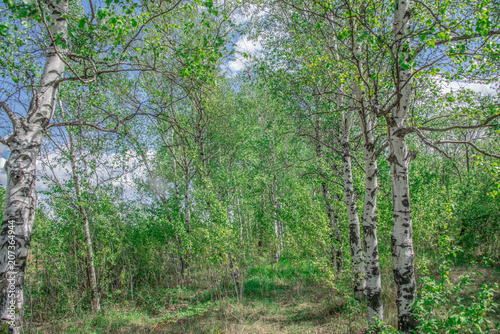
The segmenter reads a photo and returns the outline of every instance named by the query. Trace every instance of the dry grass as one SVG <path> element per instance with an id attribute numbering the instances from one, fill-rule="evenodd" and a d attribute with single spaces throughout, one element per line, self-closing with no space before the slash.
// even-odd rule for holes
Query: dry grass
<path id="1" fill-rule="evenodd" d="M 362 314 L 351 314 L 351 318 L 344 312 L 345 305 L 340 301 L 333 303 L 321 301 L 318 297 L 325 297 L 318 290 L 317 294 L 307 294 L 298 298 L 285 296 L 274 301 L 247 300 L 241 303 L 231 303 L 227 301 L 222 302 L 210 312 L 203 316 L 189 319 L 182 319 L 175 322 L 169 321 L 157 324 L 154 333 L 225 333 L 229 334 L 246 333 L 250 334 L 265 333 L 360 333 L 362 328 Z"/>
<path id="2" fill-rule="evenodd" d="M 249 297 L 239 303 L 229 299 L 225 299 L 218 302 L 199 305 L 195 312 L 190 309 L 194 306 L 183 303 L 167 309 L 155 318 L 130 307 L 120 307 L 114 306 L 107 309 L 105 314 L 85 319 L 70 319 L 64 322 L 53 323 L 30 329 L 26 333 L 50 334 L 55 333 L 110 333 L 114 334 L 137 333 L 225 333 L 229 334 L 244 333 L 348 333 L 362 333 L 365 326 L 364 316 L 361 312 L 353 313 L 348 312 L 346 302 L 338 295 L 331 299 L 331 294 L 326 290 L 316 287 L 294 286 L 272 298 L 262 300 L 254 297 Z M 296 294 L 299 290 L 301 295 Z"/>
<path id="3" fill-rule="evenodd" d="M 105 314 L 98 315 L 83 319 L 69 319 L 25 330 L 25 333 L 56 334 L 82 333 L 95 334 L 99 333 L 122 334 L 163 333 L 176 334 L 195 333 L 256 334 L 317 333 L 360 334 L 366 331 L 366 313 L 358 307 L 356 312 L 350 311 L 348 299 L 343 295 L 318 286 L 298 282 L 293 285 L 287 286 L 281 285 L 262 297 L 259 292 L 247 295 L 239 304 L 232 299 L 226 298 L 213 302 L 196 300 L 193 293 L 182 291 L 177 296 L 182 296 L 177 303 L 168 305 L 155 315 L 140 311 L 136 305 L 112 305 L 107 307 Z M 394 286 L 391 270 L 383 270 L 384 310 L 386 323 L 395 326 L 397 322 Z M 475 295 L 483 283 L 499 282 L 500 273 L 496 270 L 483 268 L 475 270 L 482 272 L 463 294 L 470 296 Z M 454 268 L 451 273 L 452 280 L 458 281 L 461 275 L 469 272 L 471 268 Z M 500 321 L 500 315 L 494 315 L 493 322 Z M 495 299 L 500 304 L 500 296 L 497 292 Z"/>

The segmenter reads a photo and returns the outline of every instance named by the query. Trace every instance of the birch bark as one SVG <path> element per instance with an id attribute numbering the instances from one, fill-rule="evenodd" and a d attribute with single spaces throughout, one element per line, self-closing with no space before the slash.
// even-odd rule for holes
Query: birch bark
<path id="1" fill-rule="evenodd" d="M 377 192 L 378 194 L 378 166 L 377 162 L 378 154 L 375 149 L 376 143 L 374 133 L 375 124 L 370 115 L 366 110 L 360 83 L 356 79 L 353 84 L 353 88 L 354 98 L 358 105 L 358 112 L 362 129 L 364 142 L 365 176 L 365 192 L 362 222 L 364 240 L 365 262 L 365 272 L 366 288 L 365 293 L 368 303 L 368 319 L 369 325 L 373 324 L 375 318 L 383 321 L 383 305 L 381 279 L 376 222 Z M 361 74 L 361 65 L 358 58 L 361 54 L 361 49 L 359 44 L 353 44 L 353 51 L 354 59 L 357 63 L 358 70 Z"/>
<path id="2" fill-rule="evenodd" d="M 342 242 L 341 238 L 339 217 L 336 213 L 336 209 L 333 208 L 331 202 L 331 196 L 330 189 L 326 183 L 322 181 L 322 189 L 326 204 L 326 209 L 327 215 L 329 219 L 331 231 L 332 249 L 332 263 L 336 263 L 336 269 L 338 273 L 342 272 L 343 262 L 343 255 Z"/>
<path id="3" fill-rule="evenodd" d="M 1 105 L 10 118 L 13 125 L 13 134 L 6 140 L 10 150 L 10 156 L 5 165 L 7 180 L 5 206 L 0 236 L 0 322 L 2 326 L 7 325 L 10 333 L 20 333 L 22 321 L 24 316 L 24 286 L 26 263 L 36 209 L 36 161 L 45 131 L 53 115 L 59 90 L 59 84 L 65 68 L 65 64 L 59 55 L 64 52 L 61 46 L 50 43 L 45 62 L 44 68 L 39 85 L 33 97 L 26 117 L 17 118 L 5 103 Z M 50 32 L 52 36 L 59 36 L 65 43 L 67 39 L 67 22 L 65 15 L 68 10 L 68 0 L 49 1 L 51 24 Z"/>
<path id="4" fill-rule="evenodd" d="M 358 299 L 362 299 L 366 283 L 364 277 L 364 263 L 361 237 L 360 230 L 360 225 L 353 184 L 352 168 L 350 147 L 349 142 L 354 110 L 350 110 L 342 114 L 341 137 L 343 173 L 344 187 L 344 194 L 349 223 L 349 236 L 355 281 L 354 294 Z"/>
<path id="5" fill-rule="evenodd" d="M 265 116 L 261 116 L 261 122 L 262 128 L 265 134 L 268 141 L 272 146 L 270 148 L 272 169 L 273 171 L 273 182 L 271 186 L 271 197 L 273 208 L 273 224 L 275 236 L 276 237 L 277 249 L 274 255 L 274 259 L 276 263 L 278 262 L 282 251 L 284 246 L 283 241 L 284 236 L 283 233 L 283 223 L 279 220 L 278 216 L 279 204 L 277 199 L 278 193 L 278 178 L 277 173 L 275 169 L 277 158 L 274 149 L 275 145 L 274 140 L 269 134 L 266 128 L 265 123 Z"/>
<path id="6" fill-rule="evenodd" d="M 185 211 L 185 218 L 184 216 L 185 223 L 185 227 L 188 234 L 191 234 L 191 204 L 190 183 L 191 183 L 190 176 L 190 166 L 191 165 L 187 164 L 187 169 L 185 175 L 185 187 L 184 191 Z"/>
<path id="7" fill-rule="evenodd" d="M 278 262 L 281 256 L 281 253 L 283 249 L 283 233 L 282 224 L 278 217 L 278 207 L 277 194 L 278 188 L 277 181 L 278 183 L 276 172 L 273 177 L 273 182 L 271 192 L 273 204 L 273 218 L 274 230 L 277 242 L 277 250 L 275 254 L 275 262 Z M 273 155 L 273 162 L 275 163 L 274 153 Z"/>
<path id="8" fill-rule="evenodd" d="M 414 268 L 414 256 L 412 234 L 412 219 L 410 205 L 409 180 L 409 166 L 410 158 L 403 132 L 407 121 L 412 83 L 411 77 L 410 54 L 408 36 L 410 14 L 409 9 L 409 0 L 398 0 L 395 15 L 395 41 L 396 51 L 398 104 L 391 114 L 386 116 L 388 127 L 388 139 L 390 154 L 388 160 L 391 165 L 393 216 L 393 228 L 391 240 L 393 259 L 393 267 L 397 301 L 398 317 L 398 328 L 401 332 L 410 333 L 416 326 L 416 321 L 413 312 L 413 303 L 416 297 L 416 286 Z"/>
<path id="9" fill-rule="evenodd" d="M 341 113 L 340 136 L 340 143 L 342 155 L 342 169 L 344 188 L 344 198 L 347 210 L 349 225 L 349 237 L 353 267 L 353 271 L 355 279 L 354 293 L 357 299 L 362 299 L 366 284 L 364 277 L 364 263 L 359 219 L 353 185 L 352 167 L 350 145 L 350 132 L 352 125 L 354 111 L 351 107 L 349 110 Z M 331 55 L 338 61 L 340 60 L 336 42 L 333 49 L 336 51 Z M 338 106 L 342 105 L 342 97 L 337 97 Z M 352 22 L 351 27 L 352 30 Z"/>
<path id="10" fill-rule="evenodd" d="M 376 215 L 378 184 L 378 174 L 377 157 L 374 148 L 373 136 L 366 141 L 364 150 L 365 158 L 365 191 L 364 206 L 362 220 L 364 240 L 365 260 L 366 295 L 368 303 L 368 316 L 369 324 L 373 324 L 373 317 L 383 321 L 383 305 L 380 266 L 379 257 L 377 231 L 376 222 L 377 218 Z"/>

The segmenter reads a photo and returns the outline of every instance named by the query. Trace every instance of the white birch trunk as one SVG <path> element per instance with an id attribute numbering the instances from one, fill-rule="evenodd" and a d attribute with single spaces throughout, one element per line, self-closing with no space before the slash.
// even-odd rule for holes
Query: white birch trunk
<path id="1" fill-rule="evenodd" d="M 381 279 L 378 245 L 376 222 L 376 214 L 378 183 L 378 170 L 377 161 L 372 142 L 365 145 L 365 168 L 366 172 L 365 181 L 365 189 L 364 208 L 362 217 L 365 255 L 365 269 L 366 289 L 365 293 L 368 301 L 368 319 L 370 326 L 373 322 L 373 317 L 383 321 L 383 305 Z"/>
<path id="2" fill-rule="evenodd" d="M 244 233 L 243 222 L 243 218 L 241 213 L 241 209 L 239 197 L 236 197 L 236 207 L 238 215 L 239 225 L 239 238 L 242 245 L 243 245 L 244 241 Z"/>
<path id="3" fill-rule="evenodd" d="M 331 204 L 331 196 L 330 189 L 325 182 L 322 182 L 322 189 L 326 204 L 326 210 L 327 214 L 330 224 L 331 234 L 330 238 L 332 243 L 332 255 L 331 262 L 336 264 L 336 269 L 338 273 L 342 272 L 343 262 L 343 255 L 342 242 L 341 238 L 339 217 L 336 213 L 336 208 L 334 209 Z"/>
<path id="4" fill-rule="evenodd" d="M 36 208 L 36 161 L 45 130 L 52 118 L 58 96 L 59 84 L 65 68 L 65 64 L 56 52 L 56 48 L 59 53 L 63 52 L 60 46 L 56 46 L 52 44 L 47 53 L 46 60 L 39 86 L 32 100 L 27 116 L 19 118 L 8 112 L 13 124 L 13 133 L 7 140 L 10 151 L 10 155 L 5 167 L 7 179 L 5 206 L 0 237 L 0 319 L 1 325 L 7 324 L 10 333 L 20 334 L 24 313 L 24 279 L 26 267 L 26 260 L 30 243 Z M 66 14 L 68 10 L 68 0 L 50 1 L 49 6 L 51 13 L 51 36 L 61 36 L 65 41 L 67 37 L 67 22 L 62 14 Z M 3 108 L 8 111 L 8 107 L 2 103 Z"/>
<path id="5" fill-rule="evenodd" d="M 365 161 L 365 189 L 364 208 L 362 218 L 364 240 L 365 258 L 366 297 L 368 302 L 368 321 L 371 326 L 375 317 L 383 322 L 383 304 L 380 265 L 376 222 L 377 218 L 376 214 L 378 186 L 378 175 L 379 173 L 377 161 L 377 154 L 375 151 L 373 131 L 373 125 L 369 115 L 365 115 L 361 111 L 360 116 L 365 118 L 363 124 L 365 135 L 365 145 L 364 149 Z"/>
<path id="6" fill-rule="evenodd" d="M 358 299 L 362 299 L 365 287 L 364 270 L 364 265 L 362 245 L 360 230 L 360 225 L 353 184 L 352 168 L 349 143 L 350 131 L 353 115 L 353 111 L 351 110 L 342 115 L 341 134 L 343 172 L 344 186 L 344 194 L 349 223 L 349 236 L 352 260 L 353 264 L 353 271 L 355 279 L 354 294 Z"/>
<path id="7" fill-rule="evenodd" d="M 342 153 L 342 167 L 344 186 L 344 198 L 347 210 L 349 225 L 349 237 L 355 282 L 354 290 L 355 298 L 362 299 L 365 287 L 364 272 L 364 263 L 358 212 L 353 186 L 352 166 L 351 162 L 349 141 L 350 139 L 350 133 L 354 111 L 351 109 L 346 112 L 342 112 L 342 123 L 340 127 L 340 142 Z M 341 97 L 337 97 L 337 102 L 338 106 L 342 106 Z M 339 52 L 332 54 L 339 61 Z M 335 44 L 335 49 L 337 48 Z"/>
<path id="8" fill-rule="evenodd" d="M 175 150 L 175 146 L 172 146 L 171 151 L 173 163 L 173 181 L 176 200 L 179 200 L 180 193 L 179 188 L 179 186 L 177 178 L 177 162 Z M 172 139 L 172 143 L 175 143 L 175 131 L 173 128 L 171 137 Z"/>
<path id="9" fill-rule="evenodd" d="M 189 165 L 188 165 L 185 177 L 184 202 L 185 200 L 185 218 L 184 216 L 185 227 L 188 234 L 191 234 L 191 225 L 190 227 L 191 221 L 191 196 L 189 186 L 190 188 L 190 175 L 189 177 L 190 172 Z"/>
<path id="10" fill-rule="evenodd" d="M 276 263 L 278 262 L 282 252 L 283 248 L 283 224 L 279 221 L 278 216 L 278 203 L 277 199 L 278 187 L 278 179 L 276 171 L 274 169 L 276 165 L 276 158 L 275 153 L 273 148 L 270 148 L 271 154 L 273 173 L 273 182 L 271 188 L 271 197 L 273 208 L 273 224 L 277 247 L 276 253 L 274 255 L 274 259 Z M 265 127 L 264 118 L 262 118 L 262 128 L 268 140 L 274 147 L 274 143 Z"/>
<path id="11" fill-rule="evenodd" d="M 245 263 L 246 257 L 245 243 L 244 236 L 244 217 L 242 216 L 241 207 L 238 191 L 237 192 L 236 203 L 236 207 L 238 216 L 239 224 L 239 234 L 240 244 L 242 248 L 243 252 L 243 260 Z M 247 231 L 247 238 L 248 236 L 248 229 Z"/>
<path id="12" fill-rule="evenodd" d="M 390 154 L 388 159 L 391 165 L 393 216 L 393 228 L 391 242 L 393 257 L 393 267 L 396 290 L 398 317 L 398 328 L 401 332 L 410 333 L 416 326 L 416 321 L 413 312 L 413 303 L 416 297 L 416 286 L 414 268 L 414 256 L 412 234 L 412 221 L 410 205 L 409 180 L 409 166 L 410 158 L 404 136 L 401 130 L 405 128 L 408 111 L 412 84 L 411 79 L 412 69 L 401 65 L 401 58 L 405 64 L 410 64 L 409 43 L 407 38 L 410 14 L 409 9 L 409 0 L 398 0 L 395 16 L 395 45 L 397 49 L 397 56 L 396 60 L 397 68 L 397 88 L 399 102 L 392 114 L 386 117 L 388 128 L 388 138 Z"/>
<path id="13" fill-rule="evenodd" d="M 100 312 L 101 308 L 100 301 L 100 296 L 98 290 L 96 270 L 95 271 L 94 255 L 90 230 L 88 213 L 85 207 L 81 204 L 82 198 L 80 180 L 77 174 L 74 146 L 74 138 L 71 132 L 69 132 L 70 146 L 70 157 L 72 173 L 72 177 L 74 182 L 76 195 L 76 204 L 79 210 L 82 219 L 85 237 L 85 242 L 87 250 L 87 256 L 89 275 L 89 279 L 92 295 L 92 309 L 97 312 Z"/>
<path id="14" fill-rule="evenodd" d="M 229 253 L 229 268 L 231 271 L 231 275 L 233 282 L 238 303 L 241 300 L 242 296 L 240 287 L 241 287 L 240 279 L 240 275 L 237 267 L 234 262 L 231 247 L 231 243 L 228 237 Z"/>
<path id="15" fill-rule="evenodd" d="M 278 218 L 278 214 L 277 187 L 277 178 L 276 173 L 273 178 L 272 192 L 273 210 L 273 218 L 274 230 L 277 243 L 277 250 L 275 254 L 275 262 L 278 262 L 280 257 L 281 257 L 281 253 L 283 249 L 283 230 L 282 225 Z M 273 156 L 273 160 L 275 163 L 274 154 Z"/>
<path id="16" fill-rule="evenodd" d="M 378 184 L 378 173 L 377 154 L 375 147 L 374 129 L 375 125 L 365 108 L 362 91 L 359 82 L 355 80 L 353 86 L 354 97 L 358 104 L 358 112 L 363 133 L 364 145 L 365 171 L 365 192 L 362 222 L 364 240 L 365 262 L 365 272 L 366 288 L 365 293 L 368 304 L 368 321 L 369 325 L 373 324 L 375 318 L 383 321 L 383 305 L 381 279 L 376 222 L 376 215 Z M 353 54 L 357 60 L 361 52 L 359 43 L 353 47 Z"/>

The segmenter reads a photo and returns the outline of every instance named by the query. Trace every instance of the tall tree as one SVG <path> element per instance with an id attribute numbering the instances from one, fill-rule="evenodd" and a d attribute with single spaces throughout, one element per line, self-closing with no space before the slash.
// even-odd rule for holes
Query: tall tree
<path id="1" fill-rule="evenodd" d="M 13 132 L 8 138 L 2 139 L 2 143 L 10 147 L 10 156 L 5 165 L 7 176 L 7 181 L 5 207 L 0 238 L 0 317 L 2 325 L 7 324 L 10 332 L 19 334 L 24 312 L 24 283 L 28 251 L 30 243 L 36 209 L 36 162 L 43 136 L 55 111 L 60 86 L 65 68 L 64 55 L 68 41 L 68 0 L 48 2 L 50 13 L 48 46 L 46 55 L 44 69 L 38 85 L 34 90 L 27 114 L 22 117 L 17 116 L 6 103 L 2 102 L 1 107 L 12 122 Z"/>

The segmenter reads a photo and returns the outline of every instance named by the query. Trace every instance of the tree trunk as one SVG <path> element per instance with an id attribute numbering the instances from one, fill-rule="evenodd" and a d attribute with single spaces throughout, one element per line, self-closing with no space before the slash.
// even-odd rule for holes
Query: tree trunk
<path id="1" fill-rule="evenodd" d="M 339 219 L 336 211 L 337 209 L 337 205 L 333 209 L 331 202 L 331 196 L 330 189 L 326 182 L 322 180 L 321 184 L 323 195 L 325 202 L 326 211 L 329 222 L 331 232 L 330 237 L 332 249 L 331 252 L 331 263 L 336 265 L 336 270 L 338 274 L 342 271 L 343 263 L 343 253 L 341 236 Z M 317 157 L 320 161 L 324 159 L 323 142 L 324 138 L 320 130 L 321 117 L 316 122 L 316 139 L 317 137 L 316 151 Z M 336 164 L 334 164 L 334 169 L 337 170 L 338 168 Z"/>
<path id="2" fill-rule="evenodd" d="M 245 263 L 246 257 L 245 243 L 244 236 L 244 224 L 245 226 L 244 218 L 241 212 L 241 205 L 238 192 L 237 190 L 236 203 L 236 207 L 238 215 L 239 225 L 239 234 L 240 244 L 242 248 L 243 252 L 243 260 Z M 248 237 L 248 229 L 247 231 L 247 239 Z"/>
<path id="3" fill-rule="evenodd" d="M 7 176 L 5 207 L 0 238 L 0 282 L 1 286 L 0 309 L 2 325 L 6 322 L 10 324 L 11 333 L 19 334 L 24 312 L 24 278 L 26 267 L 26 260 L 30 243 L 36 208 L 36 159 L 39 152 L 42 135 L 41 127 L 34 125 L 27 129 L 19 129 L 15 135 L 9 138 L 10 156 L 5 165 Z"/>
<path id="4" fill-rule="evenodd" d="M 403 332 L 408 332 L 416 326 L 414 316 L 412 315 L 413 309 L 412 304 L 416 297 L 416 288 L 414 268 L 414 256 L 412 234 L 412 219 L 411 215 L 408 170 L 407 147 L 404 139 L 395 135 L 393 127 L 389 127 L 389 133 L 390 153 L 389 160 L 391 164 L 392 192 L 393 214 L 393 229 L 391 239 L 391 244 L 393 256 L 393 261 L 394 279 L 396 284 L 398 315 L 398 329 Z"/>
<path id="5" fill-rule="evenodd" d="M 362 218 L 364 240 L 365 258 L 366 297 L 368 302 L 368 319 L 370 326 L 373 322 L 373 317 L 383 321 L 383 305 L 381 279 L 378 245 L 376 221 L 377 194 L 378 190 L 378 175 L 377 158 L 375 154 L 373 144 L 369 143 L 365 145 L 365 168 L 366 172 L 365 181 L 365 191 L 364 208 Z"/>
<path id="6" fill-rule="evenodd" d="M 391 244 L 393 256 L 393 264 L 394 278 L 396 285 L 398 316 L 398 329 L 403 332 L 408 333 L 415 328 L 415 320 L 412 314 L 413 310 L 412 304 L 416 297 L 416 286 L 414 268 L 414 256 L 412 234 L 412 221 L 410 205 L 409 180 L 408 170 L 409 160 L 407 157 L 407 149 L 405 139 L 394 134 L 398 129 L 392 126 L 388 129 L 389 135 L 390 154 L 389 160 L 391 164 L 393 219 L 393 229 L 391 239 Z"/>
<path id="7" fill-rule="evenodd" d="M 365 107 L 363 94 L 359 82 L 355 79 L 353 87 L 354 98 L 358 104 L 358 113 L 363 133 L 364 145 L 365 173 L 365 194 L 362 221 L 364 241 L 365 261 L 365 274 L 366 288 L 365 293 L 368 304 L 368 321 L 369 325 L 373 324 L 375 318 L 383 321 L 383 305 L 381 279 L 376 222 L 377 195 L 378 189 L 378 166 L 377 162 L 378 154 L 375 149 L 374 129 L 376 124 L 372 119 Z M 361 52 L 359 44 L 353 44 L 353 53 L 357 61 Z M 358 70 L 361 70 L 361 65 L 358 61 Z"/>
<path id="8" fill-rule="evenodd" d="M 336 269 L 339 274 L 342 270 L 343 264 L 343 253 L 341 236 L 339 218 L 331 204 L 331 198 L 330 189 L 325 182 L 322 182 L 322 189 L 326 204 L 326 209 L 327 215 L 329 219 L 331 232 L 332 252 L 332 263 L 336 263 Z"/>
<path id="9" fill-rule="evenodd" d="M 349 111 L 346 115 L 343 115 L 343 120 L 341 138 L 343 171 L 345 204 L 346 204 L 349 223 L 350 244 L 353 266 L 353 271 L 355 279 L 354 294 L 358 299 L 362 299 L 365 287 L 364 270 L 364 265 L 360 225 L 353 185 L 353 180 L 349 141 L 349 133 L 352 120 L 353 112 Z"/>
<path id="10" fill-rule="evenodd" d="M 416 298 L 416 286 L 414 268 L 414 256 L 412 234 L 412 219 L 410 205 L 409 180 L 409 164 L 410 160 L 404 135 L 401 130 L 405 128 L 408 113 L 411 91 L 411 66 L 401 66 L 402 63 L 411 64 L 408 37 L 409 15 L 409 0 L 398 0 L 395 16 L 395 35 L 397 73 L 397 88 L 399 103 L 390 115 L 386 116 L 388 127 L 388 139 L 390 154 L 388 160 L 391 165 L 393 216 L 393 228 L 391 240 L 393 259 L 393 267 L 397 301 L 398 317 L 398 328 L 401 332 L 408 333 L 415 329 L 417 324 L 413 312 L 412 304 Z"/>
<path id="11" fill-rule="evenodd" d="M 185 209 L 185 215 L 184 219 L 185 223 L 185 227 L 188 234 L 191 234 L 191 229 L 190 225 L 191 219 L 191 204 L 190 183 L 190 170 L 189 165 L 188 165 L 185 177 L 185 187 L 184 191 Z"/>
<path id="12" fill-rule="evenodd" d="M 84 211 L 83 213 L 83 209 L 80 205 L 80 210 L 83 216 L 84 227 L 85 233 L 85 241 L 87 248 L 88 266 L 90 275 L 90 284 L 92 292 L 92 309 L 97 312 L 101 312 L 100 299 L 98 289 L 96 271 L 95 272 L 94 256 L 89 225 L 88 217 Z"/>
<path id="13" fill-rule="evenodd" d="M 276 263 L 278 262 L 280 257 L 281 257 L 281 253 L 283 249 L 283 231 L 282 224 L 278 218 L 278 212 L 277 189 L 277 178 L 276 173 L 273 178 L 272 190 L 273 212 L 273 218 L 274 230 L 277 243 L 277 250 L 274 256 L 274 259 Z M 275 161 L 275 159 L 272 160 Z"/>
<path id="14" fill-rule="evenodd" d="M 233 282 L 238 303 L 240 301 L 241 301 L 242 294 L 240 292 L 240 285 L 241 287 L 240 279 L 240 275 L 237 267 L 234 263 L 233 256 L 231 248 L 231 243 L 228 237 L 229 253 L 229 268 L 231 271 L 231 275 Z"/>
<path id="15" fill-rule="evenodd" d="M 7 180 L 5 206 L 0 237 L 0 319 L 1 325 L 7 324 L 11 333 L 20 333 L 24 312 L 24 279 L 26 267 L 26 260 L 30 243 L 36 208 L 36 162 L 44 132 L 53 115 L 58 95 L 59 84 L 66 66 L 57 53 L 63 52 L 60 46 L 56 46 L 50 43 L 40 84 L 32 100 L 26 117 L 17 118 L 7 106 L 2 103 L 1 107 L 6 111 L 13 125 L 13 134 L 6 140 L 10 150 L 10 156 L 5 165 Z M 65 42 L 67 36 L 67 22 L 62 14 L 66 14 L 68 10 L 68 0 L 50 1 L 49 6 L 51 13 L 51 36 L 61 36 Z"/>
<path id="16" fill-rule="evenodd" d="M 238 215 L 239 227 L 239 238 L 242 245 L 243 247 L 244 237 L 243 218 L 241 213 L 241 209 L 239 197 L 237 195 L 236 200 L 236 207 Z"/>

